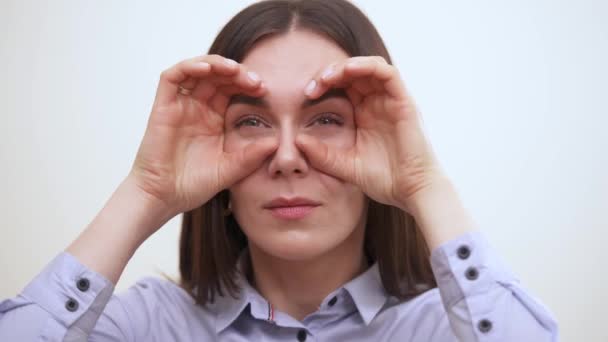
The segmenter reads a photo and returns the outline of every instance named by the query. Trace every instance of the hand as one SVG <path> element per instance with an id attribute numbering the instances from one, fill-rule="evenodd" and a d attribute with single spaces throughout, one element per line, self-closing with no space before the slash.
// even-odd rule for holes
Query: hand
<path id="1" fill-rule="evenodd" d="M 413 101 L 407 93 L 396 68 L 385 61 L 381 56 L 353 57 L 331 65 L 314 77 L 315 86 L 307 89 L 307 96 L 312 99 L 317 98 L 330 88 L 344 88 L 354 107 L 356 128 L 356 144 L 347 151 L 336 149 L 309 135 L 300 135 L 295 142 L 308 157 L 313 167 L 358 186 L 371 198 L 382 203 L 395 206 L 411 212 L 412 202 L 417 194 L 435 182 L 446 178 L 422 130 L 420 119 Z"/>
<path id="2" fill-rule="evenodd" d="M 227 153 L 223 151 L 224 133 L 224 115 L 230 98 L 233 94 L 242 93 L 252 96 L 261 96 L 267 91 L 255 73 L 252 78 L 243 65 L 216 55 L 206 55 L 183 61 L 162 72 L 151 114 L 148 122 L 146 131 L 129 175 L 143 192 L 164 203 L 170 212 L 174 214 L 190 210 L 205 203 L 221 190 L 227 188 L 259 167 L 265 158 L 276 149 L 277 143 L 273 138 L 261 139 L 248 145 L 238 152 Z"/>

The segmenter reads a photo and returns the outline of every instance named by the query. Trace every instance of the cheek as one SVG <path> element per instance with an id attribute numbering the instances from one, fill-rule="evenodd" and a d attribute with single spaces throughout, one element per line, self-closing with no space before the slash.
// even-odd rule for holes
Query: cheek
<path id="1" fill-rule="evenodd" d="M 244 137 L 236 131 L 231 131 L 225 132 L 224 139 L 224 151 L 229 152 L 233 152 L 243 148 L 254 139 L 245 137 Z"/>
<path id="2" fill-rule="evenodd" d="M 364 197 L 364 195 L 360 188 L 353 184 L 346 182 L 327 174 L 319 172 L 319 177 L 323 190 L 327 193 L 330 198 L 340 199 L 335 202 L 338 203 L 343 203 L 343 201 L 348 202 L 352 200 L 352 203 L 357 203 L 361 197 Z"/>
<path id="3" fill-rule="evenodd" d="M 230 188 L 228 188 L 232 209 L 235 212 L 249 209 L 249 207 L 256 205 L 256 195 L 254 194 L 259 194 L 262 189 L 261 182 L 255 180 L 254 173 L 248 177 L 246 177 L 233 184 Z"/>
<path id="4" fill-rule="evenodd" d="M 356 137 L 356 130 L 352 127 L 340 127 L 331 126 L 327 127 L 316 127 L 312 129 L 305 132 L 305 134 L 315 137 L 323 142 L 328 145 L 335 148 L 342 149 L 347 149 L 355 145 Z"/>

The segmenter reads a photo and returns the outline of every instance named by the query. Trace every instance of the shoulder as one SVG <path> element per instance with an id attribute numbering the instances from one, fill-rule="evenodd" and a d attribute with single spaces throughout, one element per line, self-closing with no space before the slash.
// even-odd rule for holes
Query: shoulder
<path id="1" fill-rule="evenodd" d="M 152 276 L 147 276 L 137 280 L 127 291 L 133 292 L 142 297 L 142 299 L 154 302 L 168 303 L 172 303 L 176 305 L 195 305 L 194 299 L 174 281 Z"/>
<path id="2" fill-rule="evenodd" d="M 179 284 L 171 280 L 161 278 L 152 276 L 148 276 L 139 279 L 130 287 L 125 291 L 117 295 L 122 302 L 134 305 L 134 307 L 140 307 L 144 306 L 149 309 L 154 309 L 161 307 L 165 310 L 178 310 L 197 311 L 195 310 L 207 311 L 204 307 L 197 305 L 193 297 L 185 290 L 180 287 Z"/>
<path id="3" fill-rule="evenodd" d="M 414 297 L 407 300 L 400 300 L 394 297 L 390 297 L 377 319 L 382 324 L 388 325 L 388 330 L 392 331 L 395 337 L 400 336 L 410 336 L 410 340 L 441 341 L 455 341 L 449 322 L 447 313 L 444 308 L 441 296 L 438 288 L 432 288 Z"/>
<path id="4" fill-rule="evenodd" d="M 416 317 L 428 318 L 429 319 L 441 319 L 447 315 L 444 309 L 439 289 L 436 287 L 425 291 L 412 298 L 405 300 L 399 300 L 394 297 L 389 297 L 389 300 L 387 301 L 386 310 L 394 310 L 401 316 L 408 316 L 412 319 L 412 313 L 417 313 Z"/>

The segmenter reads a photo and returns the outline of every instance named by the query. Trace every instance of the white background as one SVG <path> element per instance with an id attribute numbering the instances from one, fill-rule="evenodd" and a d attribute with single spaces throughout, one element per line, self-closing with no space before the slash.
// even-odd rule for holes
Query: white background
<path id="1" fill-rule="evenodd" d="M 608 240 L 608 136 L 605 132 L 608 122 L 608 2 L 599 0 L 569 1 L 422 1 L 357 1 L 376 24 L 422 112 L 427 133 L 449 175 L 460 190 L 463 200 L 494 246 L 530 291 L 544 302 L 559 319 L 562 341 L 607 341 L 608 269 L 604 256 Z M 64 249 L 93 218 L 129 170 L 145 128 L 160 72 L 182 59 L 205 53 L 216 33 L 229 18 L 251 1 L 128 1 L 0 1 L 0 216 L 0 298 L 14 296 L 51 258 Z M 176 217 L 139 249 L 120 280 L 118 290 L 127 288 L 139 277 L 162 273 L 177 276 L 177 242 L 181 217 Z"/>

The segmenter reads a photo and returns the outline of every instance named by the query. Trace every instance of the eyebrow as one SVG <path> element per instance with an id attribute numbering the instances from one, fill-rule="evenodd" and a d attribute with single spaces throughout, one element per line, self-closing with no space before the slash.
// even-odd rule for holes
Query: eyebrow
<path id="1" fill-rule="evenodd" d="M 329 90 L 319 97 L 315 99 L 305 99 L 301 105 L 301 109 L 305 109 L 312 106 L 316 105 L 322 102 L 331 98 L 341 98 L 350 101 L 344 89 L 345 88 L 330 88 Z M 271 107 L 265 98 L 258 97 L 254 97 L 243 94 L 238 94 L 233 96 L 232 96 L 228 104 L 228 107 L 232 105 L 238 104 L 242 104 L 265 108 Z"/>

